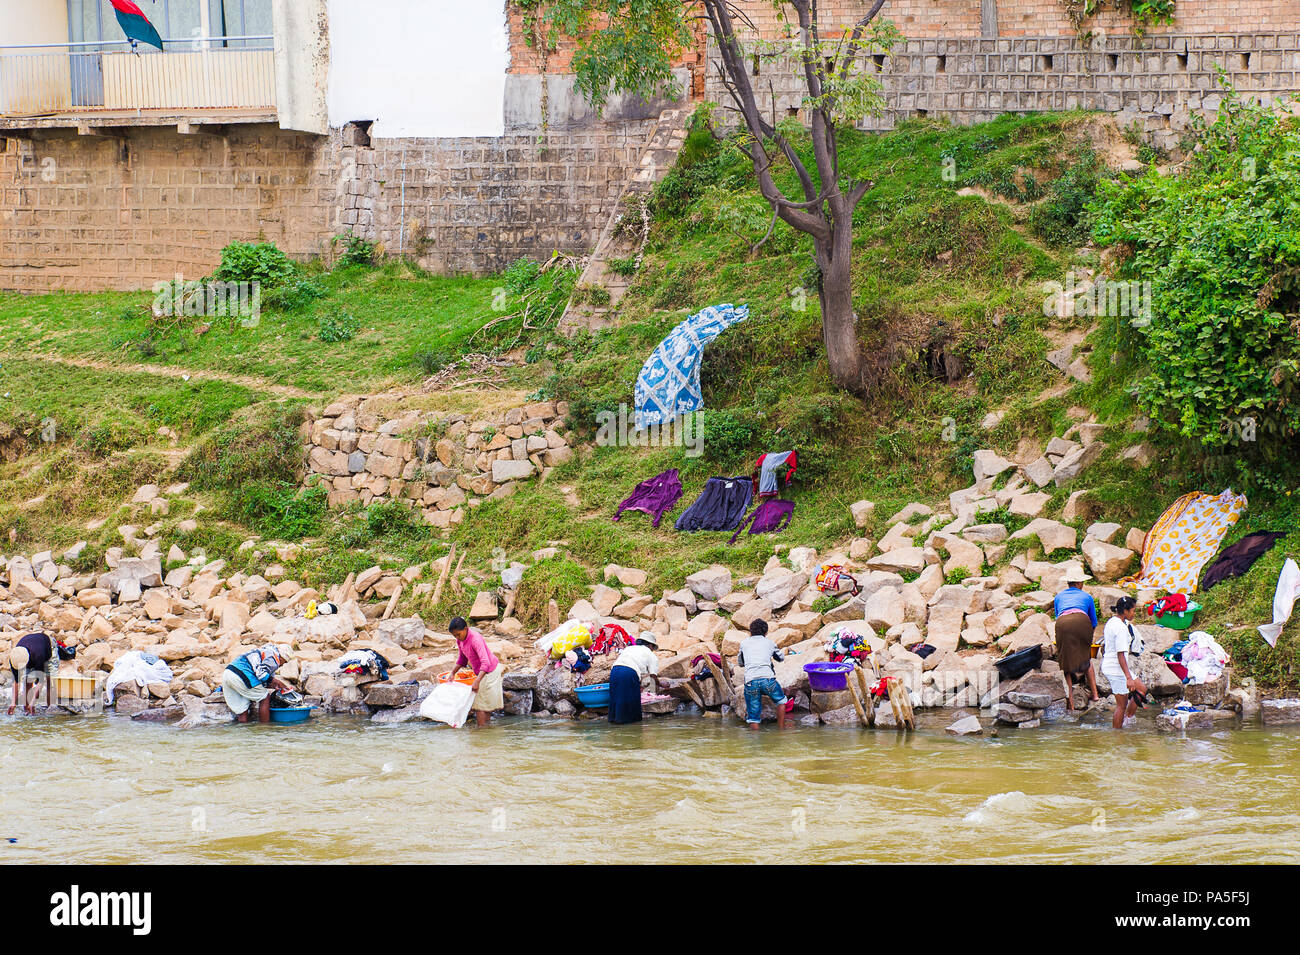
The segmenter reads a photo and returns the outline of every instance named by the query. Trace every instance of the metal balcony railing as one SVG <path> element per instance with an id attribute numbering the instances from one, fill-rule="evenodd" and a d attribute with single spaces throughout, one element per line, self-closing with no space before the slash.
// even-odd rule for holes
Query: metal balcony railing
<path id="1" fill-rule="evenodd" d="M 275 111 L 274 55 L 271 36 L 239 36 L 165 41 L 166 53 L 144 47 L 133 53 L 125 43 L 72 43 L 57 45 L 0 45 L 0 118 L 123 115 L 163 112 L 172 114 L 211 110 L 265 112 Z"/>

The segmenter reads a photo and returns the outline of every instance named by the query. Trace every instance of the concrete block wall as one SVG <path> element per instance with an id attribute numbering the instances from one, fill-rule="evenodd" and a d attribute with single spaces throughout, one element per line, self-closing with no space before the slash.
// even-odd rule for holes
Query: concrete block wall
<path id="1" fill-rule="evenodd" d="M 261 125 L 231 126 L 226 137 L 181 135 L 172 127 L 130 128 L 119 138 L 77 135 L 75 130 L 44 131 L 39 139 L 8 140 L 0 156 L 0 290 L 140 290 L 180 273 L 190 280 L 210 273 L 229 241 L 267 240 L 298 258 L 332 255 L 332 238 L 349 231 L 383 243 L 389 253 L 404 251 L 425 267 L 440 272 L 483 274 L 500 270 L 520 256 L 549 257 L 553 249 L 581 255 L 589 251 L 626 182 L 635 171 L 654 121 L 647 120 L 564 131 L 552 135 L 512 134 L 497 138 L 379 140 L 371 147 L 345 129 L 322 137 Z"/>

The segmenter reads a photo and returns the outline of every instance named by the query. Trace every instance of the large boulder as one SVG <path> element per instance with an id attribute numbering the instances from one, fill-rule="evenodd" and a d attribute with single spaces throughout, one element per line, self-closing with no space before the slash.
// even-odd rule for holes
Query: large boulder
<path id="1" fill-rule="evenodd" d="M 716 564 L 694 573 L 686 578 L 686 586 L 701 599 L 716 603 L 732 592 L 732 574 L 729 568 Z"/>
<path id="2" fill-rule="evenodd" d="M 415 650 L 423 644 L 425 625 L 421 617 L 414 616 L 407 618 L 395 618 L 378 622 L 375 627 L 374 636 L 377 641 L 392 644 L 407 650 Z"/>
<path id="3" fill-rule="evenodd" d="M 809 576 L 805 573 L 778 568 L 765 574 L 758 582 L 755 589 L 757 597 L 768 601 L 774 609 L 779 610 L 794 600 L 808 583 Z"/>

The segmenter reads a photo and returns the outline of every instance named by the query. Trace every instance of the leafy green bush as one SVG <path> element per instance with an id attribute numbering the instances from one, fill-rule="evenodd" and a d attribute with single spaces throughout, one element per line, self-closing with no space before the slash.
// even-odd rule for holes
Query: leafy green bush
<path id="1" fill-rule="evenodd" d="M 309 279 L 299 279 L 279 286 L 274 286 L 264 291 L 261 298 L 262 303 L 265 307 L 284 312 L 300 312 L 317 299 L 325 296 L 326 290 L 318 283 Z"/>
<path id="2" fill-rule="evenodd" d="M 1150 283 L 1150 316 L 1122 323 L 1124 338 L 1140 350 L 1151 371 L 1136 387 L 1137 401 L 1154 422 L 1205 447 L 1223 449 L 1236 444 L 1239 454 L 1255 459 L 1272 456 L 1292 443 L 1300 422 L 1297 388 L 1300 372 L 1300 231 L 1300 128 L 1281 110 L 1243 102 L 1230 89 L 1213 124 L 1196 126 L 1197 147 L 1178 176 L 1165 176 L 1150 168 L 1142 177 L 1102 183 L 1095 205 L 1095 238 L 1119 252 L 1122 277 Z"/>
<path id="3" fill-rule="evenodd" d="M 328 491 L 321 485 L 303 489 L 292 484 L 256 482 L 232 491 L 230 507 L 234 518 L 263 534 L 288 540 L 295 540 L 319 534 L 327 511 Z"/>
<path id="4" fill-rule="evenodd" d="M 321 341 L 327 343 L 338 343 L 350 341 L 359 329 L 359 322 L 350 313 L 335 311 L 321 316 L 318 320 L 319 328 L 318 336 Z"/>
<path id="5" fill-rule="evenodd" d="M 272 243 L 254 243 L 232 242 L 221 250 L 221 263 L 213 274 L 213 278 L 222 281 L 245 282 L 260 282 L 263 286 L 271 287 L 285 283 L 294 277 L 297 269 L 287 255 Z"/>
<path id="6" fill-rule="evenodd" d="M 375 243 L 350 232 L 345 235 L 337 237 L 345 242 L 345 248 L 338 261 L 338 266 L 343 267 L 354 265 L 373 266 L 378 258 L 378 248 Z"/>
<path id="7" fill-rule="evenodd" d="M 1090 234 L 1090 216 L 1088 205 L 1093 199 L 1099 184 L 1106 175 L 1105 167 L 1091 146 L 1085 145 L 1082 149 L 1079 158 L 1058 178 L 1048 185 L 1048 198 L 1034 208 L 1030 216 L 1030 224 L 1038 235 L 1048 242 L 1058 246 L 1078 246 L 1086 243 Z"/>
<path id="8" fill-rule="evenodd" d="M 726 467 L 743 464 L 757 456 L 754 443 L 758 431 L 752 418 L 732 411 L 707 408 L 697 413 L 696 427 L 703 428 L 703 450 L 708 459 Z"/>

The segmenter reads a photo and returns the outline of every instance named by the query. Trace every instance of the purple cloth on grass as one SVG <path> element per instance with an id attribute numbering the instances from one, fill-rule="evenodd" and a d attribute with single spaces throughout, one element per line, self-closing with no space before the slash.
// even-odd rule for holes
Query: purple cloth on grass
<path id="1" fill-rule="evenodd" d="M 764 499 L 736 530 L 733 536 L 728 543 L 733 545 L 748 524 L 750 535 L 755 534 L 779 531 L 790 524 L 795 502 L 779 499 Z"/>
<path id="2" fill-rule="evenodd" d="M 675 528 L 679 531 L 716 530 L 732 530 L 739 524 L 749 507 L 752 496 L 752 483 L 749 477 L 711 477 L 699 496 L 675 522 Z"/>
<path id="3" fill-rule="evenodd" d="M 618 521 L 624 510 L 638 510 L 649 514 L 653 519 L 653 526 L 658 527 L 664 514 L 672 508 L 683 493 L 677 469 L 671 469 L 638 484 L 632 493 L 619 506 L 613 520 Z"/>

